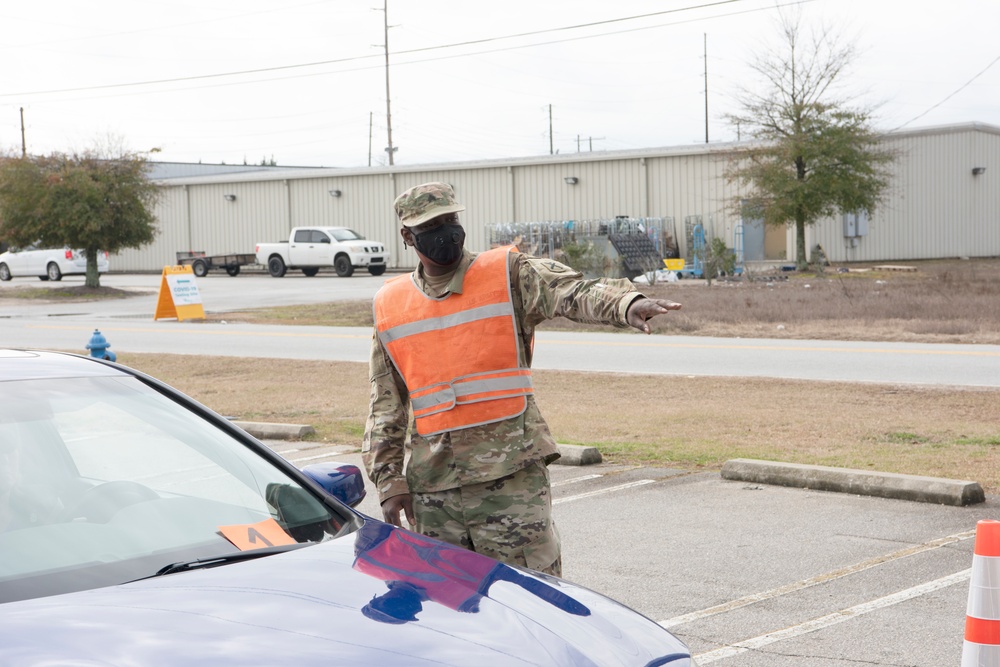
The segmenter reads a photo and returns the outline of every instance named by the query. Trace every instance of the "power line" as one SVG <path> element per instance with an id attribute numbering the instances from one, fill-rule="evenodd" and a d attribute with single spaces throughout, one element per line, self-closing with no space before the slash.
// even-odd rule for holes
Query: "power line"
<path id="1" fill-rule="evenodd" d="M 231 23 L 234 19 L 238 19 L 280 12 L 287 15 L 289 11 L 317 5 L 327 4 L 327 0 L 319 0 L 315 2 L 289 6 L 283 4 L 278 8 L 223 16 L 218 18 L 165 25 L 157 25 L 131 30 L 126 30 L 95 35 L 81 35 L 74 37 L 64 37 L 31 43 L 5 44 L 0 45 L 0 49 L 15 49 L 20 50 L 50 44 L 64 44 L 68 42 L 78 42 L 92 39 L 105 40 L 126 35 L 131 35 L 154 31 L 160 31 L 189 26 L 196 26 L 214 23 Z M 20 17 L 5 16 L 5 20 L 13 20 Z M 54 23 L 54 25 L 64 26 L 67 24 Z"/>
<path id="2" fill-rule="evenodd" d="M 8 97 L 65 93 L 162 84 L 255 74 L 353 62 L 379 57 L 373 54 L 320 61 L 229 72 L 143 81 L 70 88 L 8 93 L 0 93 L 0 98 Z M 521 33 L 510 35 L 400 51 L 393 55 L 401 56 L 438 50 L 479 45 L 499 41 L 528 37 L 617 23 L 742 2 L 747 0 L 717 0 L 717 1 L 657 12 L 542 30 Z M 587 39 L 625 32 L 662 27 L 674 23 L 598 34 L 492 50 L 487 52 L 531 47 L 582 39 Z M 817 0 L 795 0 L 780 5 L 718 15 L 709 18 L 718 18 L 759 11 L 768 11 L 774 8 L 809 3 Z"/>
<path id="3" fill-rule="evenodd" d="M 913 118 L 892 130 L 893 132 L 898 130 L 921 118 L 946 102 L 973 83 L 977 79 L 998 62 L 1000 62 L 1000 55 L 978 73 L 954 91 L 939 102 Z"/>

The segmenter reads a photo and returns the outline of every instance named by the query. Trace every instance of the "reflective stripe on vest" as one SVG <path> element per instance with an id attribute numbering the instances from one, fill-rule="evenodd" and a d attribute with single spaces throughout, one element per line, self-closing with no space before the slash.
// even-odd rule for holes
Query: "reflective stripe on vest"
<path id="1" fill-rule="evenodd" d="M 510 287 L 508 255 L 512 248 L 498 248 L 478 255 L 467 270 L 463 283 L 463 293 L 434 298 L 423 293 L 409 276 L 388 280 L 374 299 L 376 333 L 407 386 L 418 432 L 425 436 L 504 420 L 522 414 L 526 406 L 525 395 L 533 392 L 530 369 L 519 366 L 519 344 Z"/>
<path id="2" fill-rule="evenodd" d="M 384 344 L 411 335 L 454 326 L 492 317 L 513 315 L 513 310 L 509 303 L 485 306 L 458 313 L 436 318 L 430 318 L 421 321 L 398 325 L 386 331 L 378 333 Z"/>
<path id="3" fill-rule="evenodd" d="M 530 374 L 521 369 L 516 369 L 505 374 L 491 373 L 487 377 L 479 376 L 455 379 L 451 384 L 442 384 L 411 391 L 411 403 L 415 416 L 423 416 L 450 409 L 457 404 L 467 404 L 491 399 L 498 391 L 505 394 L 514 393 L 523 393 L 532 387 Z"/>

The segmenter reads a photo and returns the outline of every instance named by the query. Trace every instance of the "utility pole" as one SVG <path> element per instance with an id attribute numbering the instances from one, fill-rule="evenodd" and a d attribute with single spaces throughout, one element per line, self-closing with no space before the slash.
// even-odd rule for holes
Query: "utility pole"
<path id="1" fill-rule="evenodd" d="M 550 148 L 550 155 L 554 154 L 553 148 L 552 113 L 552 106 L 553 105 L 549 104 L 549 126 Z"/>
<path id="2" fill-rule="evenodd" d="M 704 86 L 705 108 L 705 143 L 709 144 L 709 127 L 708 96 L 708 85 L 707 62 L 707 33 L 704 33 L 704 43 L 703 47 L 704 53 L 704 74 L 705 82 Z"/>
<path id="3" fill-rule="evenodd" d="M 593 150 L 593 143 L 594 137 L 590 136 L 588 139 L 589 147 L 589 151 L 592 152 Z M 577 153 L 581 152 L 580 148 L 581 142 L 581 138 L 579 134 L 577 136 Z M 604 137 L 597 137 L 596 139 L 600 140 L 604 140 Z"/>
<path id="4" fill-rule="evenodd" d="M 384 42 L 385 64 L 386 92 L 387 139 L 388 143 L 386 150 L 390 167 L 394 164 L 394 153 L 396 149 L 393 147 L 392 138 L 391 111 L 389 69 L 389 48 L 388 31 L 389 27 L 388 22 L 387 4 L 388 0 L 384 0 L 383 13 L 384 11 Z"/>
<path id="5" fill-rule="evenodd" d="M 26 143 L 25 136 L 24 115 L 24 111 L 22 106 L 20 109 L 21 132 L 22 144 L 22 157 L 26 157 Z"/>
<path id="6" fill-rule="evenodd" d="M 369 117 L 369 138 L 368 161 L 368 166 L 371 167 L 372 151 L 373 122 L 373 112 L 370 112 Z"/>

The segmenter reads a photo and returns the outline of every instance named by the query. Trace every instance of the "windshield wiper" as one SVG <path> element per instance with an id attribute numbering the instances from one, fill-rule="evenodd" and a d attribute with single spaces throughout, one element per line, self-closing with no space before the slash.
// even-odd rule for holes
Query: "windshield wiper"
<path id="1" fill-rule="evenodd" d="M 282 545 L 262 548 L 249 551 L 240 551 L 209 557 L 200 558 L 187 561 L 182 561 L 169 564 L 161 568 L 154 574 L 147 578 L 162 576 L 190 570 L 214 567 L 258 558 L 291 551 L 314 544 L 313 542 Z"/>

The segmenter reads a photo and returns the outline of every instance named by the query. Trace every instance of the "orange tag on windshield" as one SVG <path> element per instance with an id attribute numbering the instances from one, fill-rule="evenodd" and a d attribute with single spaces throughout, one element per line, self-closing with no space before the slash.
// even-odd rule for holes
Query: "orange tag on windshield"
<path id="1" fill-rule="evenodd" d="M 296 540 L 289 536 L 272 517 L 263 521 L 253 524 L 243 524 L 218 527 L 221 534 L 232 543 L 241 551 L 247 551 L 274 546 L 295 544 Z"/>

